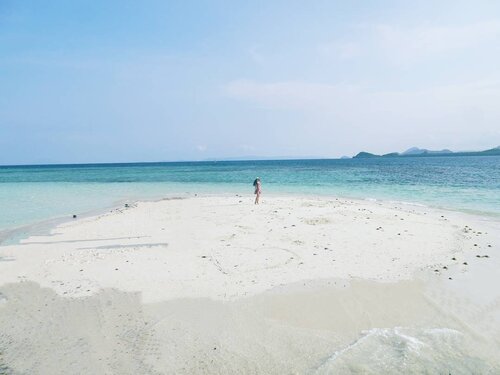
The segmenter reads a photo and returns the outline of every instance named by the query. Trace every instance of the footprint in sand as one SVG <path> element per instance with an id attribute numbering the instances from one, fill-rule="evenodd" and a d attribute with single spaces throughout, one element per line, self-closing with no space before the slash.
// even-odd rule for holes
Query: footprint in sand
<path id="1" fill-rule="evenodd" d="M 330 223 L 330 220 L 326 218 L 322 217 L 318 217 L 320 218 L 316 218 L 306 219 L 304 220 L 306 224 L 313 225 L 317 225 L 326 224 Z"/>

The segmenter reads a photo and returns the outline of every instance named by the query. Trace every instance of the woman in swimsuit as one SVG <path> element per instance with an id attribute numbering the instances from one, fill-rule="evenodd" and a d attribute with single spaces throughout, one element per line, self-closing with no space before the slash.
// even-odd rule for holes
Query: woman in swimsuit
<path id="1" fill-rule="evenodd" d="M 258 177 L 254 180 L 253 185 L 255 188 L 254 194 L 256 195 L 255 201 L 254 204 L 259 204 L 261 192 L 261 182 L 259 177 Z"/>

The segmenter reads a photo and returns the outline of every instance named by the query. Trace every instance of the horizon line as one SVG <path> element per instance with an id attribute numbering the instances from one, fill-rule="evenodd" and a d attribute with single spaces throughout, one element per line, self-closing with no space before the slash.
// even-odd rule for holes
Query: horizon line
<path id="1" fill-rule="evenodd" d="M 264 157 L 252 159 L 238 158 L 208 158 L 204 159 L 182 160 L 147 161 L 114 162 L 91 162 L 63 163 L 58 162 L 50 163 L 6 164 L 0 164 L 0 168 L 7 167 L 26 167 L 49 166 L 68 166 L 101 165 L 139 164 L 145 164 L 192 163 L 203 163 L 226 162 L 235 162 L 270 161 L 282 161 L 289 160 L 287 161 L 302 160 L 331 160 L 350 159 L 353 157 L 321 157 L 316 157 Z"/>
<path id="2" fill-rule="evenodd" d="M 344 155 L 339 157 L 315 156 L 269 156 L 271 157 L 251 155 L 253 156 L 229 157 L 221 157 L 219 158 L 213 157 L 201 159 L 182 160 L 184 159 L 174 160 L 152 161 L 103 162 L 86 162 L 66 163 L 62 162 L 44 163 L 9 164 L 0 164 L 0 168 L 11 167 L 26 167 L 49 166 L 55 166 L 100 165 L 140 164 L 150 164 L 173 163 L 199 163 L 222 162 L 235 162 L 270 161 L 283 161 L 287 160 L 291 161 L 298 160 L 338 160 L 355 159 L 355 155 L 351 156 Z M 467 150 L 469 151 L 453 151 L 449 149 L 436 150 L 439 151 L 447 150 L 453 153 L 470 152 L 479 152 L 491 150 L 496 148 L 500 148 L 499 146 L 483 150 L 475 151 Z M 420 148 L 415 146 L 414 146 L 406 150 L 407 151 L 413 148 Z M 358 154 L 362 152 L 371 153 L 366 151 L 360 151 Z M 394 153 L 401 154 L 401 152 L 391 152 Z"/>

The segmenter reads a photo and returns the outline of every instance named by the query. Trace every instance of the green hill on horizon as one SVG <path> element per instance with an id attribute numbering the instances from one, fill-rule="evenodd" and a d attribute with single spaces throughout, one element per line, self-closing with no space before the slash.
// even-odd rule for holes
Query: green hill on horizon
<path id="1" fill-rule="evenodd" d="M 354 156 L 353 158 L 375 158 L 408 157 L 424 157 L 447 156 L 500 156 L 500 145 L 495 148 L 481 151 L 463 151 L 455 152 L 445 149 L 446 150 L 435 151 L 424 149 L 420 149 L 416 147 L 411 148 L 402 153 L 393 152 L 388 154 L 378 155 L 363 151 Z"/>

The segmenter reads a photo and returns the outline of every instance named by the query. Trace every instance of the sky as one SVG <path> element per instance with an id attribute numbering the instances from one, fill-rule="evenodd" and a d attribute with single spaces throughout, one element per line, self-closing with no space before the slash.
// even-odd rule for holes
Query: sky
<path id="1" fill-rule="evenodd" d="M 479 150 L 500 146 L 500 1 L 272 1 L 178 1 L 0 0 L 0 165 L 19 164 L 72 163 L 192 160 L 233 157 L 338 157 L 364 151 L 376 153 L 402 151 L 413 146 L 432 149 Z"/>

